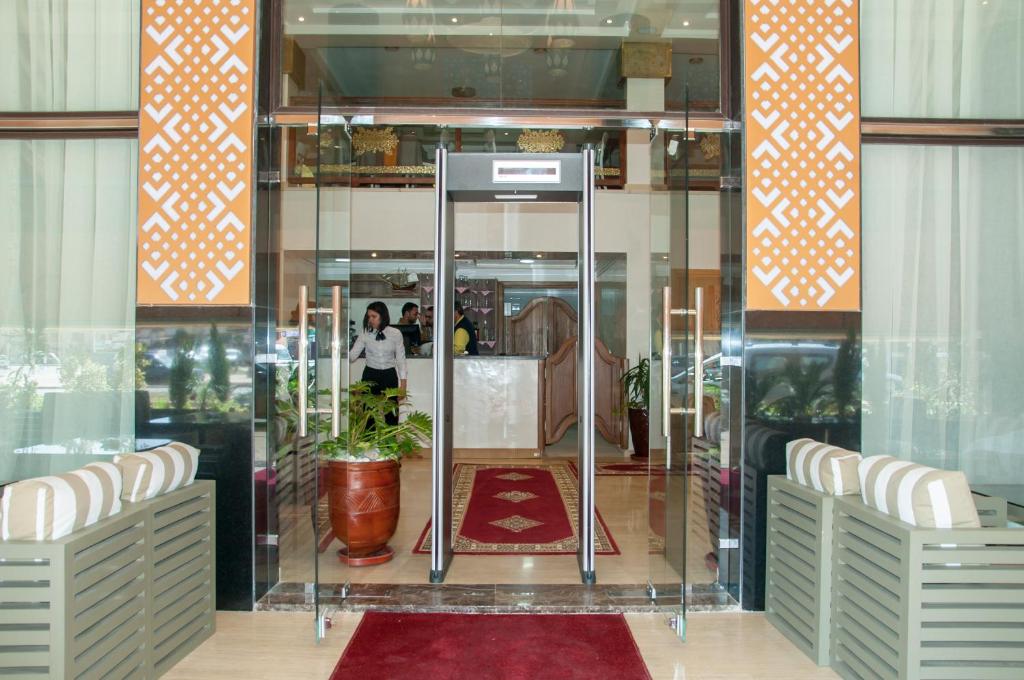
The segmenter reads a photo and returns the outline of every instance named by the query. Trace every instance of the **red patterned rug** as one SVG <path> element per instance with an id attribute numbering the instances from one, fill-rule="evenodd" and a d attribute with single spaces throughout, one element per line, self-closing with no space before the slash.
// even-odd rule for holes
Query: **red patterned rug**
<path id="1" fill-rule="evenodd" d="M 575 468 L 570 462 L 541 465 L 457 464 L 454 469 L 453 492 L 453 524 L 455 528 L 454 552 L 458 554 L 511 554 L 534 555 L 575 554 L 578 548 L 577 508 L 578 504 L 577 478 Z M 597 554 L 620 554 L 600 513 L 596 513 L 595 545 Z M 414 553 L 429 553 L 431 542 L 429 520 L 414 549 Z"/>
<path id="2" fill-rule="evenodd" d="M 336 680 L 355 678 L 386 678 L 390 680 L 456 680 L 470 678 L 477 680 L 532 680 L 536 678 L 651 680 L 627 623 L 621 614 L 459 614 L 387 613 L 370 611 L 364 615 L 330 678 Z"/>

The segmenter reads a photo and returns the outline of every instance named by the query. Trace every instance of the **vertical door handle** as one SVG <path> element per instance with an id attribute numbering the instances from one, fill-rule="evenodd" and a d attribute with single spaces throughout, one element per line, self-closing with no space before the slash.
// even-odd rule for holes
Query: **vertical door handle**
<path id="1" fill-rule="evenodd" d="M 341 367 L 342 355 L 341 321 L 342 294 L 340 285 L 336 285 L 332 287 L 331 328 L 331 438 L 337 438 L 340 434 L 341 397 L 342 393 L 341 377 L 342 373 Z"/>
<path id="2" fill-rule="evenodd" d="M 307 305 L 308 297 L 308 289 L 306 285 L 299 285 L 298 319 L 299 328 L 298 349 L 298 404 L 299 420 L 298 433 L 299 437 L 306 437 L 308 433 L 308 355 L 309 351 L 308 336 L 308 326 L 309 310 Z"/>
<path id="3" fill-rule="evenodd" d="M 704 395 L 703 374 L 704 352 L 703 346 L 704 332 L 703 321 L 704 303 L 703 288 L 698 286 L 695 290 L 695 325 L 694 348 L 694 394 L 695 398 L 694 411 L 694 436 L 702 437 L 704 433 L 704 416 L 703 399 Z"/>
<path id="4" fill-rule="evenodd" d="M 670 432 L 671 404 L 671 287 L 665 285 L 663 289 L 662 320 L 662 377 L 662 433 L 665 438 L 669 438 Z"/>

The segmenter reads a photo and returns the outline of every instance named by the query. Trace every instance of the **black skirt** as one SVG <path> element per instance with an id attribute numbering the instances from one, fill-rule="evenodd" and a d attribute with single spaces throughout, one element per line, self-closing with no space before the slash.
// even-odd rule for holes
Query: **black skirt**
<path id="1" fill-rule="evenodd" d="M 376 369 L 366 366 L 363 371 L 362 380 L 366 382 L 372 383 L 370 391 L 374 394 L 381 394 L 387 389 L 399 387 L 399 380 L 396 368 L 384 369 Z M 397 425 L 399 421 L 397 410 L 395 412 L 386 416 L 386 420 L 389 425 Z"/>

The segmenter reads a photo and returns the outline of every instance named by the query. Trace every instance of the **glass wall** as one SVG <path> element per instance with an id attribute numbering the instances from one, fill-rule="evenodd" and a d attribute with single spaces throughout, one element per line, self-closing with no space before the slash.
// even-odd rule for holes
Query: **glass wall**
<path id="1" fill-rule="evenodd" d="M 5 207 L 5 218 L 0 221 L 1 263 L 7 281 L 0 289 L 0 480 L 12 480 L 71 469 L 95 457 L 133 449 L 136 385 L 145 385 L 147 361 L 137 363 L 134 333 L 135 303 L 136 140 L 126 139 L 0 140 L 0 165 L 11 170 L 0 183 L 0 200 Z"/>
<path id="2" fill-rule="evenodd" d="M 70 111 L 129 111 L 138 108 L 140 22 L 140 0 L 7 0 L 0 4 L 0 62 L 6 66 L 0 72 L 0 111 L 47 112 Z"/>
<path id="3" fill-rule="evenodd" d="M 872 454 L 891 454 L 934 466 L 965 471 L 973 486 L 1024 505 L 1024 416 L 1020 405 L 1024 375 L 1024 186 L 1024 147 L 867 145 L 863 157 L 863 341 L 863 451 Z"/>
<path id="4" fill-rule="evenodd" d="M 1024 119 L 1024 3 L 1016 0 L 861 0 L 862 115 L 869 117 L 976 119 Z"/>
<path id="5" fill-rule="evenodd" d="M 358 4 L 327 6 L 314 0 L 283 0 L 280 68 L 283 105 L 314 106 L 319 82 L 340 95 L 337 105 L 394 107 L 621 108 L 625 107 L 625 86 L 620 74 L 620 49 L 623 42 L 660 42 L 668 45 L 673 77 L 665 83 L 668 108 L 684 108 L 683 81 L 689 81 L 691 109 L 710 111 L 719 110 L 719 0 L 645 0 L 625 4 L 612 0 L 491 0 L 482 3 L 465 0 L 374 0 Z"/>

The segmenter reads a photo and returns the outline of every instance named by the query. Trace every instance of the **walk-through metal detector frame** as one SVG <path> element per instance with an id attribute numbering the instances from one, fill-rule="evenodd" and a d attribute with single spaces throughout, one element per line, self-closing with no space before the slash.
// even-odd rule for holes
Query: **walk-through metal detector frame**
<path id="1" fill-rule="evenodd" d="M 434 425 L 432 447 L 432 532 L 430 582 L 443 582 L 453 556 L 452 487 L 453 465 L 453 332 L 442 332 L 453 327 L 455 249 L 454 244 L 455 204 L 459 202 L 553 202 L 578 204 L 578 293 L 577 396 L 578 402 L 579 546 L 577 555 L 582 582 L 595 583 L 594 496 L 595 469 L 594 460 L 595 233 L 594 150 L 588 147 L 579 153 L 528 154 L 450 153 L 440 145 L 436 153 L 434 307 Z"/>

